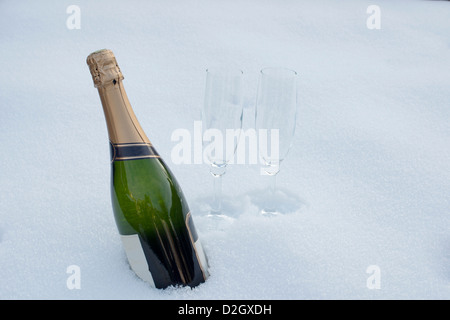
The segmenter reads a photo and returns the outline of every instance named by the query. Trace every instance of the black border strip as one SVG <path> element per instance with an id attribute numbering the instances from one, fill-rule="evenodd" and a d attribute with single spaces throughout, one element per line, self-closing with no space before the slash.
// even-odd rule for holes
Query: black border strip
<path id="1" fill-rule="evenodd" d="M 111 151 L 111 161 L 120 161 L 141 159 L 152 158 L 159 158 L 160 156 L 152 145 L 147 143 L 128 143 L 118 144 L 110 143 Z"/>

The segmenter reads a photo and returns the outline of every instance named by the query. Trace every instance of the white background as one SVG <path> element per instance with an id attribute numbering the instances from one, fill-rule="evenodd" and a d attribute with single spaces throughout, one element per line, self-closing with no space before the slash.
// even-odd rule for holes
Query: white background
<path id="1" fill-rule="evenodd" d="M 11 1 L 0 1 L 0 299 L 450 299 L 450 3 L 446 1 L 256 1 Z M 103 47 L 113 50 L 124 75 L 124 85 L 140 123 L 181 184 L 193 212 L 197 230 L 209 259 L 211 278 L 197 288 L 152 289 L 129 269 L 115 224 L 110 203 L 110 170 L 108 138 L 100 101 L 85 61 L 88 54 Z M 172 132 L 179 128 L 192 129 L 203 102 L 205 69 L 216 64 L 244 69 L 246 86 L 244 123 L 247 128 L 252 124 L 258 72 L 264 66 L 284 66 L 299 72 L 299 110 L 294 146 L 282 167 L 277 185 L 291 196 L 278 204 L 292 213 L 270 218 L 260 216 L 253 201 L 258 199 L 266 185 L 257 165 L 232 165 L 223 180 L 225 208 L 234 215 L 234 222 L 220 229 L 211 226 L 200 210 L 210 199 L 212 182 L 206 165 L 176 165 L 171 162 Z M 381 10 L 381 30 L 367 29 L 368 6 L 376 4 Z M 74 3 L 81 9 L 80 29 L 68 29 L 66 8 Z M 81 267 L 81 288 L 69 290 L 66 284 L 70 264 Z M 380 267 L 380 289 L 367 288 L 367 268 L 372 265 Z"/>

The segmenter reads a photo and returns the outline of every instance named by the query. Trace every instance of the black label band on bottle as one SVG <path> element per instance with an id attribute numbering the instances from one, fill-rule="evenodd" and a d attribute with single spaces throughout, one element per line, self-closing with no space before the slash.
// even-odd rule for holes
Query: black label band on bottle
<path id="1" fill-rule="evenodd" d="M 138 159 L 155 158 L 159 158 L 159 155 L 151 144 L 145 143 L 130 143 L 118 144 L 110 143 L 111 153 L 111 162 L 115 161 L 134 160 Z"/>

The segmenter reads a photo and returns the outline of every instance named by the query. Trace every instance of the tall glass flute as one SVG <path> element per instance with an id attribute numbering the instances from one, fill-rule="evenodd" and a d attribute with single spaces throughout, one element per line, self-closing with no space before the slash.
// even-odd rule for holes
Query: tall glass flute
<path id="1" fill-rule="evenodd" d="M 214 194 L 209 216 L 226 218 L 227 216 L 222 209 L 222 176 L 226 173 L 227 165 L 234 155 L 236 150 L 239 138 L 238 136 L 232 141 L 226 141 L 227 134 L 227 130 L 232 130 L 239 133 L 242 128 L 242 124 L 243 108 L 242 104 L 243 84 L 243 72 L 240 70 L 215 70 L 207 69 L 206 74 L 205 98 L 202 110 L 202 121 L 204 152 L 210 164 L 210 172 L 213 178 L 214 184 Z"/>
<path id="2" fill-rule="evenodd" d="M 277 209 L 276 192 L 276 178 L 279 171 L 281 163 L 286 157 L 291 147 L 295 131 L 297 108 L 297 72 L 293 70 L 282 68 L 264 68 L 260 72 L 256 106 L 256 116 L 255 121 L 257 130 L 262 130 L 266 135 L 267 139 L 261 139 L 259 146 L 260 158 L 262 162 L 261 174 L 269 176 L 270 182 L 267 195 L 264 206 L 260 212 L 264 214 L 277 214 L 281 212 Z"/>

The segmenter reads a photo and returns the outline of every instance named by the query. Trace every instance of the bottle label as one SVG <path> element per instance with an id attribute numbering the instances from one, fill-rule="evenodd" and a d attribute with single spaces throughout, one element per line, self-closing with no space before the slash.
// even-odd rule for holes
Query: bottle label
<path id="1" fill-rule="evenodd" d="M 132 269 L 138 277 L 147 282 L 154 288 L 164 287 L 169 284 L 162 271 L 158 271 L 159 266 L 158 261 L 152 250 L 138 234 L 133 234 L 131 235 L 121 235 L 122 244 L 129 263 Z M 190 211 L 186 216 L 185 222 L 194 251 L 204 279 L 206 280 L 209 276 L 208 266 L 208 262 L 202 246 L 197 234 Z"/>
<path id="2" fill-rule="evenodd" d="M 160 156 L 154 148 L 150 143 L 128 143 L 118 144 L 110 142 L 110 146 L 111 162 L 116 161 L 132 160 L 150 158 L 159 158 Z"/>
<path id="3" fill-rule="evenodd" d="M 151 273 L 150 272 L 148 263 L 139 237 L 136 233 L 132 235 L 121 235 L 122 243 L 128 260 L 131 267 L 136 274 L 142 279 L 148 282 L 152 287 L 156 287 Z"/>

